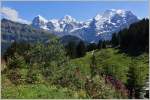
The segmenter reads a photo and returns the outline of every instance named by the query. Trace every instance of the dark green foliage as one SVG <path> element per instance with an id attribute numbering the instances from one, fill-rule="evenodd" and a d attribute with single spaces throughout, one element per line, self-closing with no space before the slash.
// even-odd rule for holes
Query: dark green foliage
<path id="1" fill-rule="evenodd" d="M 75 41 L 71 41 L 66 45 L 65 46 L 67 53 L 68 56 L 69 54 L 70 58 L 74 58 L 83 57 L 86 53 L 86 47 L 83 41 L 81 41 L 78 43 L 75 42 Z"/>
<path id="2" fill-rule="evenodd" d="M 23 57 L 23 56 L 18 55 L 20 54 L 15 53 L 13 57 L 9 58 L 8 59 L 7 65 L 9 69 L 22 68 L 27 68 L 27 66 L 24 58 Z"/>
<path id="3" fill-rule="evenodd" d="M 11 45 L 6 51 L 3 56 L 3 57 L 6 61 L 10 58 L 16 55 L 14 54 L 16 53 L 25 57 L 26 53 L 25 55 L 26 51 L 28 51 L 31 46 L 29 43 L 25 42 L 21 42 L 19 43 L 15 41 L 15 43 L 14 41 Z"/>
<path id="4" fill-rule="evenodd" d="M 84 41 L 82 40 L 78 37 L 71 35 L 64 35 L 62 38 L 61 36 L 59 40 L 61 44 L 62 43 L 64 45 L 66 45 L 70 42 L 75 42 L 73 43 L 77 44 L 81 41 Z"/>
<path id="5" fill-rule="evenodd" d="M 76 56 L 76 46 L 75 42 L 71 41 L 65 46 L 67 53 L 68 56 L 69 54 L 70 58 L 75 58 Z"/>
<path id="6" fill-rule="evenodd" d="M 26 78 L 27 68 L 28 67 L 23 56 L 18 55 L 20 54 L 14 53 L 14 56 L 10 58 L 8 58 L 7 65 L 7 69 L 6 70 L 7 76 L 11 81 L 12 83 L 16 85 L 20 84 L 25 83 Z"/>
<path id="7" fill-rule="evenodd" d="M 104 40 L 102 43 L 102 48 L 106 48 L 106 42 Z"/>
<path id="8" fill-rule="evenodd" d="M 99 40 L 99 42 L 97 43 L 89 43 L 86 48 L 87 48 L 86 51 L 90 51 L 98 49 L 110 48 L 111 46 L 111 41 Z"/>
<path id="9" fill-rule="evenodd" d="M 102 41 L 100 39 L 97 46 L 98 49 L 102 49 Z"/>
<path id="10" fill-rule="evenodd" d="M 80 41 L 77 46 L 76 49 L 77 53 L 77 57 L 83 57 L 86 53 L 86 49 L 85 45 L 83 41 Z"/>
<path id="11" fill-rule="evenodd" d="M 97 49 L 97 44 L 95 43 L 89 43 L 87 46 L 87 51 L 91 51 Z"/>
<path id="12" fill-rule="evenodd" d="M 113 33 L 111 42 L 113 47 L 115 47 L 119 45 L 119 41 L 116 33 Z"/>
<path id="13" fill-rule="evenodd" d="M 119 32 L 116 40 L 116 36 L 113 35 L 112 39 L 112 43 L 115 47 L 116 45 L 120 46 L 121 49 L 129 54 L 134 55 L 138 55 L 146 51 L 147 52 L 148 52 L 149 44 L 148 39 L 149 41 L 149 20 L 148 19 L 144 19 L 140 20 L 140 21 L 130 25 L 131 26 L 127 29 L 124 29 Z"/>

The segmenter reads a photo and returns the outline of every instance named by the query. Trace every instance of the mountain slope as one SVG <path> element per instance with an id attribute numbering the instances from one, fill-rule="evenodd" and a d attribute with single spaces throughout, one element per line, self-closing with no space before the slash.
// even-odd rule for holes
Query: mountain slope
<path id="1" fill-rule="evenodd" d="M 148 57 L 148 53 L 144 53 L 138 56 L 134 57 L 132 57 L 124 53 L 120 53 L 119 50 L 120 49 L 106 48 L 108 49 L 95 50 L 95 54 L 96 62 L 97 67 L 102 71 L 104 71 L 103 69 L 107 68 L 108 67 L 110 68 L 110 72 L 112 72 L 112 75 L 123 82 L 124 83 L 128 82 L 127 81 L 127 72 L 130 65 L 133 61 L 133 59 L 138 61 L 135 62 L 139 64 L 136 64 L 142 66 L 142 67 L 147 69 L 146 72 L 143 72 L 143 69 L 142 72 L 143 73 L 148 73 Z M 90 67 L 92 54 L 93 50 L 92 52 L 88 52 L 87 51 L 86 56 L 80 58 L 72 59 L 71 62 L 74 66 L 80 66 L 80 68 L 82 72 L 83 74 L 84 72 L 84 76 L 89 75 L 90 75 Z"/>
<path id="2" fill-rule="evenodd" d="M 3 53 L 12 42 L 17 41 L 26 41 L 30 43 L 33 43 L 39 41 L 43 42 L 47 42 L 47 40 L 52 38 L 55 37 L 56 37 L 56 36 L 47 31 L 46 31 L 39 29 L 34 29 L 32 26 L 24 24 L 14 22 L 6 19 L 2 19 L 1 22 L 1 32 L 2 42 L 1 40 L 2 44 L 2 55 Z"/>
<path id="3" fill-rule="evenodd" d="M 66 35 L 60 38 L 60 42 L 65 45 L 66 45 L 70 42 L 73 42 L 77 44 L 81 41 L 83 40 L 75 36 L 70 35 Z"/>

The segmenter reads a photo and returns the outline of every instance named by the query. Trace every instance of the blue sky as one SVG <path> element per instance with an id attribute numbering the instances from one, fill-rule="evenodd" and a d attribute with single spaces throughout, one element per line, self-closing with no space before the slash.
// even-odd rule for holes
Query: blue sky
<path id="1" fill-rule="evenodd" d="M 83 2 L 75 1 L 77 2 L 58 1 L 60 2 L 54 1 L 56 2 L 48 1 L 39 2 L 31 1 L 33 2 L 26 1 L 22 2 L 14 1 L 11 2 L 9 1 L 5 2 L 2 2 L 2 7 L 8 7 L 16 10 L 21 18 L 29 21 L 33 21 L 32 20 L 35 16 L 40 14 L 41 15 L 47 19 L 58 18 L 62 18 L 66 15 L 70 15 L 76 19 L 80 21 L 84 21 L 93 17 L 97 14 L 99 13 L 100 14 L 104 11 L 108 9 L 123 9 L 132 11 L 134 14 L 141 18 L 148 17 L 148 2 L 144 1 L 134 2 L 124 1 L 118 2 L 119 1 L 114 2 L 110 1 L 109 2 L 99 1 L 94 1 Z"/>

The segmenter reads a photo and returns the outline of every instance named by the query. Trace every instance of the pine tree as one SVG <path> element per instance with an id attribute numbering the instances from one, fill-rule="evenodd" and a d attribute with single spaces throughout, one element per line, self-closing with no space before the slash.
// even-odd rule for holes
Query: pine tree
<path id="1" fill-rule="evenodd" d="M 76 49 L 77 53 L 77 57 L 83 57 L 84 56 L 86 52 L 84 51 L 86 50 L 85 45 L 83 41 L 80 41 L 78 44 Z"/>
<path id="2" fill-rule="evenodd" d="M 98 48 L 96 43 L 91 43 L 87 45 L 87 51 L 90 51 L 94 50 Z"/>
<path id="3" fill-rule="evenodd" d="M 118 41 L 121 49 L 130 54 L 134 55 L 138 55 L 145 51 L 148 52 L 149 44 L 148 39 L 149 41 L 149 27 L 148 29 L 149 25 L 149 21 L 148 19 L 144 19 L 140 21 L 132 24 L 130 26 L 128 29 L 124 29 L 119 32 L 118 35 Z M 115 40 L 114 38 L 116 37 L 114 36 L 113 35 L 112 39 Z"/>
<path id="4" fill-rule="evenodd" d="M 112 45 L 113 47 L 117 46 L 119 44 L 118 41 L 117 34 L 115 32 L 112 36 L 112 41 L 111 39 Z"/>
<path id="5" fill-rule="evenodd" d="M 106 48 L 106 41 L 103 41 L 102 44 L 102 48 Z"/>
<path id="6" fill-rule="evenodd" d="M 14 53 L 14 56 L 10 58 L 8 58 L 8 68 L 11 69 L 22 68 L 26 68 L 27 67 L 24 57 L 19 55 L 18 53 Z"/>
<path id="7" fill-rule="evenodd" d="M 71 58 L 75 58 L 77 54 L 76 53 L 76 46 L 75 42 L 72 41 L 70 42 L 66 45 L 67 56 L 68 54 Z"/>
<path id="8" fill-rule="evenodd" d="M 101 49 L 102 47 L 102 40 L 99 40 L 98 45 L 97 47 L 99 48 L 97 49 Z"/>
<path id="9" fill-rule="evenodd" d="M 91 74 L 91 78 L 92 78 L 96 75 L 98 70 L 97 71 L 96 64 L 96 58 L 94 53 L 94 49 L 92 52 L 91 62 L 90 66 Z"/>
<path id="10" fill-rule="evenodd" d="M 129 67 L 128 73 L 127 77 L 128 75 L 127 86 L 129 90 L 130 96 L 129 94 L 130 97 L 128 98 L 141 98 L 141 94 L 143 91 L 143 86 L 145 85 L 146 79 L 146 75 L 147 77 L 145 70 L 146 72 L 146 68 L 140 65 L 138 65 L 137 61 L 132 60 L 132 62 Z"/>

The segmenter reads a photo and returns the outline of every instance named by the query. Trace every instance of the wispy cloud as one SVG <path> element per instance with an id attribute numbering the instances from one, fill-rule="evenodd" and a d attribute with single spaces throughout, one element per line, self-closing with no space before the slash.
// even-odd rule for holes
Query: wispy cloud
<path id="1" fill-rule="evenodd" d="M 8 19 L 14 21 L 27 24 L 30 24 L 30 22 L 24 19 L 20 18 L 19 13 L 14 9 L 7 7 L 2 7 L 0 10 L 1 13 L 3 17 Z"/>

